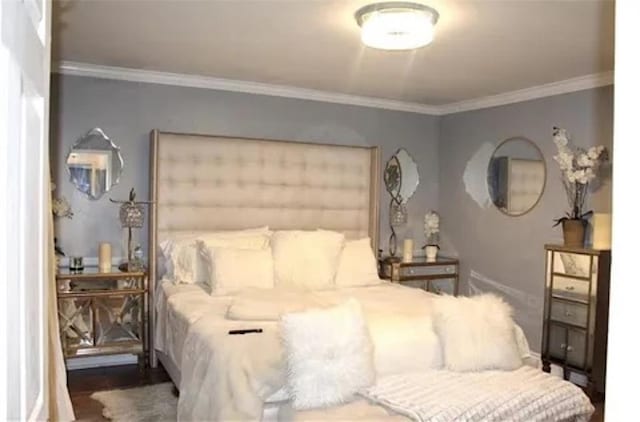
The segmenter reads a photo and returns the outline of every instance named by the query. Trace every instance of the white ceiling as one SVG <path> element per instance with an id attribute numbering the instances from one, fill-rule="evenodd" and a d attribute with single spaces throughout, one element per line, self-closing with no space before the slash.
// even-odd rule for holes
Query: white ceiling
<path id="1" fill-rule="evenodd" d="M 500 0 L 418 0 L 437 9 L 440 15 L 432 45 L 412 52 L 387 52 L 365 48 L 359 41 L 359 29 L 353 17 L 357 8 L 375 1 L 355 0 L 155 0 L 132 1 L 116 0 L 59 0 L 54 2 L 54 60 L 59 60 L 233 79 L 432 105 L 440 105 L 487 96 L 613 70 L 614 1 L 576 0 Z"/>

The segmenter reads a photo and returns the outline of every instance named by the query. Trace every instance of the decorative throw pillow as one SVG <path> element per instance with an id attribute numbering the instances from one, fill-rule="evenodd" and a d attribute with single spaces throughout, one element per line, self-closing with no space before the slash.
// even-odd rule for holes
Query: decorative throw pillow
<path id="1" fill-rule="evenodd" d="M 492 294 L 483 294 L 478 296 L 464 297 L 443 296 L 434 301 L 435 306 L 434 327 L 442 343 L 444 364 L 447 369 L 460 372 L 496 369 L 503 370 L 513 370 L 523 365 L 515 334 L 514 323 L 512 319 L 512 307 L 501 298 Z"/>
<path id="2" fill-rule="evenodd" d="M 268 247 L 271 233 L 267 226 L 253 229 L 227 231 L 183 233 L 172 236 L 159 244 L 162 252 L 162 261 L 165 272 L 164 277 L 176 283 L 195 283 L 208 282 L 211 271 L 208 252 L 203 249 L 203 241 L 210 247 L 234 247 L 248 249 L 263 249 Z"/>
<path id="3" fill-rule="evenodd" d="M 293 231 L 274 231 L 271 240 L 271 245 L 274 261 L 275 283 L 277 287 L 305 289 L 320 289 L 333 287 L 338 261 L 344 242 L 344 234 L 325 230 L 307 231 L 291 230 Z"/>
<path id="4" fill-rule="evenodd" d="M 179 235 L 170 238 L 160 243 L 160 249 L 162 252 L 162 261 L 164 264 L 164 278 L 172 281 L 175 283 L 197 283 L 205 280 L 206 276 L 200 255 L 200 245 L 196 235 Z"/>
<path id="5" fill-rule="evenodd" d="M 340 256 L 338 267 L 335 279 L 335 285 L 339 287 L 362 286 L 377 284 L 382 282 L 379 278 L 377 268 L 377 262 L 371 247 L 371 241 L 369 237 L 361 239 L 346 242 Z"/>
<path id="6" fill-rule="evenodd" d="M 270 249 L 253 250 L 249 249 L 221 248 L 210 248 L 208 251 L 210 255 L 211 269 L 209 276 L 212 296 L 233 294 L 249 288 L 259 288 L 270 289 L 274 287 L 273 274 L 273 259 Z"/>
<path id="7" fill-rule="evenodd" d="M 280 325 L 287 365 L 287 388 L 292 399 L 292 406 L 296 409 L 308 409 L 333 406 L 350 400 L 356 392 L 374 384 L 375 372 L 373 361 L 373 348 L 365 318 L 358 302 L 354 299 L 350 299 L 343 304 L 329 308 L 308 310 L 300 313 L 289 313 L 282 316 Z"/>

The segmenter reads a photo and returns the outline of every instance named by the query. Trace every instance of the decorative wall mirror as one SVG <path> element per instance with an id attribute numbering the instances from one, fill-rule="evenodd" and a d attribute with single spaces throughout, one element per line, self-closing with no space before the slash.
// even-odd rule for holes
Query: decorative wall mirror
<path id="1" fill-rule="evenodd" d="M 118 183 L 123 167 L 123 161 L 119 147 L 112 142 L 100 128 L 94 128 L 78 140 L 70 150 L 66 158 L 66 162 L 71 181 L 79 191 L 87 195 L 91 200 L 96 200 Z"/>
<path id="2" fill-rule="evenodd" d="M 389 215 L 389 221 L 391 232 L 389 240 L 389 255 L 394 258 L 397 250 L 397 240 L 394 228 L 406 223 L 407 219 L 406 203 L 412 197 L 416 190 L 419 183 L 419 177 L 417 165 L 411 156 L 405 149 L 401 148 L 386 162 L 384 173 L 384 180 L 386 189 L 390 196 Z"/>
<path id="3" fill-rule="evenodd" d="M 495 150 L 490 160 L 487 172 L 487 183 L 492 203 L 503 213 L 510 216 L 519 216 L 525 214 L 534 208 L 542 196 L 546 181 L 546 167 L 542 153 L 535 143 L 525 137 L 513 137 L 501 142 Z"/>

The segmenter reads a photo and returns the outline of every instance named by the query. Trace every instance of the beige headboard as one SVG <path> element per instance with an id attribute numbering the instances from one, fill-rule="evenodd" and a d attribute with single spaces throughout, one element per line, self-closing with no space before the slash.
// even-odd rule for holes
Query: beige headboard
<path id="1" fill-rule="evenodd" d="M 377 147 L 357 147 L 204 135 L 169 133 L 152 130 L 151 135 L 150 182 L 151 201 L 149 254 L 150 258 L 150 295 L 155 291 L 157 245 L 169 236 L 185 232 L 242 229 L 267 225 L 273 230 L 321 228 L 343 232 L 349 239 L 370 236 L 375 251 L 378 243 L 379 152 Z M 150 333 L 153 333 L 154 315 L 152 311 Z"/>

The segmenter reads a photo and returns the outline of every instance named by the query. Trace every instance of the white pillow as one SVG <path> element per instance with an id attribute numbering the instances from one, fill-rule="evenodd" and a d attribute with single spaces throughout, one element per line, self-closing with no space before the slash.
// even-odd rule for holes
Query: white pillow
<path id="1" fill-rule="evenodd" d="M 367 237 L 362 239 L 349 241 L 346 242 L 340 256 L 339 263 L 335 279 L 335 283 L 337 287 L 358 286 L 363 286 L 382 283 L 378 275 L 377 266 L 377 262 L 372 250 L 370 238 Z"/>
<path id="2" fill-rule="evenodd" d="M 344 235 L 336 232 L 322 230 L 312 231 L 294 231 L 275 231 L 271 238 L 271 245 L 274 261 L 275 283 L 277 287 L 305 289 L 320 289 L 333 287 L 338 261 L 344 242 Z"/>
<path id="3" fill-rule="evenodd" d="M 166 272 L 164 277 L 176 283 L 195 283 L 208 282 L 211 270 L 208 251 L 204 250 L 203 241 L 210 247 L 234 247 L 248 249 L 263 249 L 268 247 L 271 233 L 267 226 L 259 228 L 233 231 L 199 232 L 177 234 L 160 243 L 160 247 Z"/>
<path id="4" fill-rule="evenodd" d="M 172 281 L 175 283 L 197 283 L 205 280 L 207 276 L 200 254 L 200 245 L 196 235 L 180 235 L 168 239 L 160 243 L 165 269 L 164 278 Z"/>
<path id="5" fill-rule="evenodd" d="M 329 308 L 310 310 L 298 313 L 289 313 L 282 316 L 280 325 L 287 365 L 287 388 L 292 399 L 292 406 L 297 410 L 333 406 L 350 400 L 356 392 L 373 384 L 375 379 L 375 371 L 373 361 L 373 348 L 366 322 L 359 303 L 354 299 L 350 299 L 343 304 Z"/>
<path id="6" fill-rule="evenodd" d="M 270 249 L 261 249 L 257 250 L 226 248 L 210 248 L 208 251 L 210 255 L 211 269 L 209 280 L 211 288 L 211 296 L 234 294 L 248 288 L 259 288 L 270 289 L 274 287 L 273 274 L 273 261 Z"/>
<path id="7" fill-rule="evenodd" d="M 501 298 L 492 294 L 483 294 L 478 296 L 464 297 L 443 296 L 434 301 L 435 306 L 434 327 L 441 341 L 443 348 L 444 365 L 447 369 L 460 372 L 496 369 L 503 370 L 513 370 L 523 365 L 515 333 L 515 325 L 512 319 L 512 307 Z"/>

